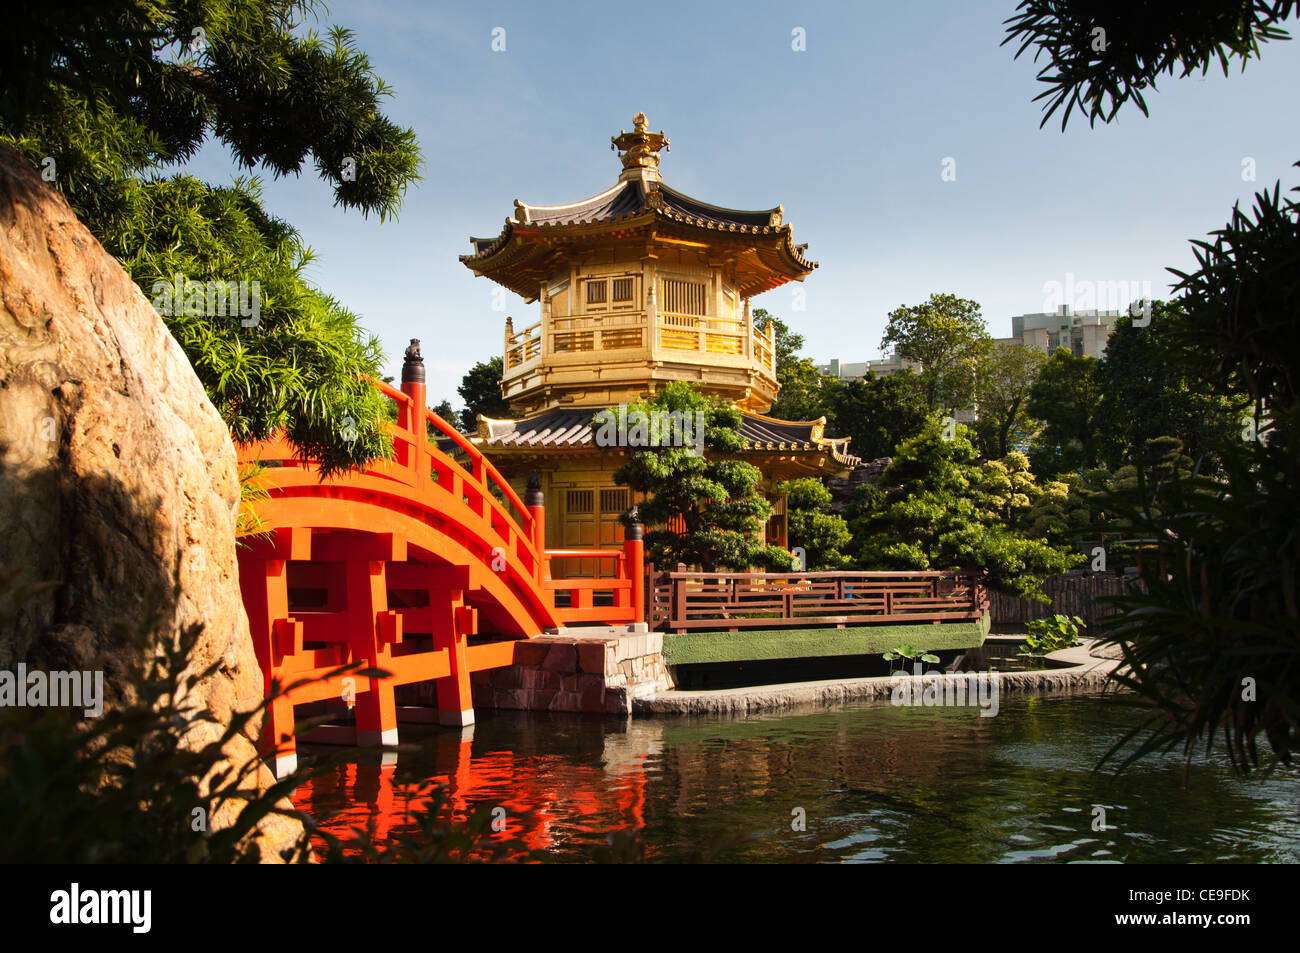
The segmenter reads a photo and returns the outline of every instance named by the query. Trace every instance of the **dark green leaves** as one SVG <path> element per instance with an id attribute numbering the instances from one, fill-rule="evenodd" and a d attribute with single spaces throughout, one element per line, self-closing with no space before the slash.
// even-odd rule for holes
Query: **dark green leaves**
<path id="1" fill-rule="evenodd" d="M 1042 126 L 1062 107 L 1061 124 L 1063 130 L 1075 108 L 1091 123 L 1111 121 L 1125 103 L 1132 102 L 1144 115 L 1149 113 L 1143 93 L 1165 75 L 1185 77 L 1199 70 L 1203 75 L 1217 62 L 1226 76 L 1234 58 L 1244 67 L 1247 60 L 1258 57 L 1261 42 L 1290 39 L 1279 24 L 1297 12 L 1294 0 L 1201 0 L 1193 3 L 1166 0 L 1022 0 L 1016 15 L 1004 21 L 1008 28 L 1003 44 L 1019 42 L 1016 59 L 1033 47 L 1035 63 L 1045 55 L 1046 61 L 1037 78 L 1048 87 L 1034 99 L 1045 100 Z"/>

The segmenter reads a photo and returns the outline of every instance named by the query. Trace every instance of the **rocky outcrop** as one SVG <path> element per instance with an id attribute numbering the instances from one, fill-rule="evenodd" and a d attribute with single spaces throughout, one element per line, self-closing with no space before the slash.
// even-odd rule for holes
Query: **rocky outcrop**
<path id="1" fill-rule="evenodd" d="M 848 472 L 847 476 L 827 478 L 826 484 L 832 495 L 831 512 L 844 516 L 854 502 L 858 488 L 863 485 L 877 486 L 884 471 L 892 461 L 892 457 L 882 457 L 860 463 Z"/>
<path id="2" fill-rule="evenodd" d="M 142 627 L 149 602 L 161 602 L 163 632 L 174 633 L 198 622 L 205 628 L 190 665 L 197 672 L 217 663 L 216 674 L 198 683 L 195 698 L 217 721 L 196 744 L 216 738 L 233 711 L 253 709 L 261 700 L 262 685 L 239 592 L 233 529 L 239 493 L 235 455 L 229 434 L 182 351 L 144 295 L 25 159 L 0 144 L 0 569 L 17 568 L 25 583 L 52 584 L 23 600 L 14 623 L 0 631 L 0 670 L 23 662 L 71 672 L 105 668 L 105 689 L 110 705 L 129 695 L 127 673 L 140 659 L 131 657 L 127 633 Z M 302 831 L 296 821 L 271 817 L 258 832 L 264 858 L 270 859 Z M 226 749 L 232 765 L 256 758 L 255 738 L 239 736 Z M 273 779 L 259 766 L 257 783 L 264 789 Z M 215 815 L 210 822 L 218 828 L 230 819 Z"/>

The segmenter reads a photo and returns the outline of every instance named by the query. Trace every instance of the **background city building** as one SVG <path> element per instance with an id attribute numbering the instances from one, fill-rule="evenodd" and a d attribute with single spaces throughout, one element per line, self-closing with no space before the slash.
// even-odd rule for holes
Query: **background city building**
<path id="1" fill-rule="evenodd" d="M 1121 311 L 1101 311 L 1093 309 L 1073 311 L 1065 304 L 1055 312 L 1018 315 L 1012 317 L 1012 337 L 996 339 L 997 343 L 1019 343 L 1050 355 L 1059 347 L 1065 347 L 1075 355 L 1101 358 L 1105 352 L 1107 340 L 1116 320 L 1122 315 Z"/>
<path id="2" fill-rule="evenodd" d="M 886 376 L 906 368 L 916 370 L 921 366 L 916 362 L 903 359 L 896 354 L 890 357 L 859 362 L 843 362 L 837 358 L 826 364 L 817 364 L 817 370 L 821 373 L 843 380 L 864 379 L 870 372 L 878 376 Z"/>
<path id="3" fill-rule="evenodd" d="M 1009 337 L 993 339 L 999 345 L 1020 344 L 1050 355 L 1059 347 L 1065 347 L 1077 356 L 1104 357 L 1108 337 L 1122 312 L 1090 309 L 1074 311 L 1064 304 L 1057 312 L 1023 314 L 1011 317 L 1012 333 Z M 826 363 L 816 365 L 819 372 L 841 380 L 863 379 L 869 372 L 882 377 L 905 369 L 920 370 L 919 363 L 901 358 L 896 354 L 882 359 L 853 362 L 834 358 Z"/>

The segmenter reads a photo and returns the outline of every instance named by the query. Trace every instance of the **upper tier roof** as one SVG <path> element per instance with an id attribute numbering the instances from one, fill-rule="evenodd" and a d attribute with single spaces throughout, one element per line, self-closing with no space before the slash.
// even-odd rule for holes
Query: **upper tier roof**
<path id="1" fill-rule="evenodd" d="M 728 231 L 762 235 L 777 235 L 789 229 L 781 223 L 783 207 L 753 211 L 729 209 L 708 204 L 662 184 L 650 189 L 641 182 L 623 180 L 604 192 L 579 202 L 554 206 L 532 205 L 515 200 L 516 215 L 508 219 L 506 229 L 494 238 L 470 238 L 476 252 L 460 257 L 464 262 L 485 256 L 507 241 L 513 225 L 548 227 L 617 222 L 636 217 L 652 209 L 664 218 L 698 226 Z M 817 266 L 817 262 L 806 262 L 810 270 Z M 808 246 L 795 246 L 801 251 Z"/>
<path id="2" fill-rule="evenodd" d="M 516 200 L 514 214 L 495 238 L 470 238 L 474 252 L 459 259 L 477 273 L 485 274 L 532 301 L 536 296 L 535 284 L 542 269 L 538 245 L 552 245 L 558 240 L 589 241 L 610 237 L 627 238 L 638 232 L 670 235 L 693 234 L 693 239 L 708 243 L 733 243 L 734 238 L 751 247 L 751 262 L 747 279 L 739 282 L 744 295 L 759 293 L 791 280 L 800 280 L 818 266 L 804 256 L 807 244 L 793 245 L 790 226 L 782 221 L 782 206 L 764 210 L 740 210 L 720 207 L 695 199 L 664 184 L 658 172 L 659 150 L 669 147 L 664 135 L 647 132 L 644 115 L 638 114 L 634 131 L 611 139 L 620 152 L 625 170 L 615 186 L 582 201 L 556 206 L 532 205 Z"/>

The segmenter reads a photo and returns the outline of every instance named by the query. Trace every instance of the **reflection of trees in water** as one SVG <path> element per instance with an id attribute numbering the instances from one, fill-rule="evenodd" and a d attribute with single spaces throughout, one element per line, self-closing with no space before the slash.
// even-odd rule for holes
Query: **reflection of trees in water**
<path id="1" fill-rule="evenodd" d="M 1300 818 L 1266 801 L 1282 792 L 1294 801 L 1300 788 L 1295 775 L 1264 792 L 1230 777 L 1219 765 L 1205 764 L 1194 772 L 1190 790 L 1180 790 L 1181 762 L 1152 763 L 1120 776 L 1092 771 L 1104 751 L 1137 721 L 1140 711 L 1130 703 L 1092 697 L 1006 701 L 999 716 L 979 719 L 977 709 L 910 709 L 875 707 L 725 723 L 664 723 L 665 769 L 651 775 L 647 812 L 670 797 L 678 810 L 648 832 L 653 841 L 676 842 L 725 825 L 747 829 L 756 839 L 734 856 L 755 859 L 830 859 L 857 855 L 912 862 L 993 862 L 1018 859 L 1090 859 L 1094 858 L 1137 861 L 1295 858 L 1300 838 Z M 1107 805 L 1108 832 L 1092 832 L 1093 804 Z M 799 805 L 807 811 L 807 833 L 792 832 L 790 810 Z"/>

